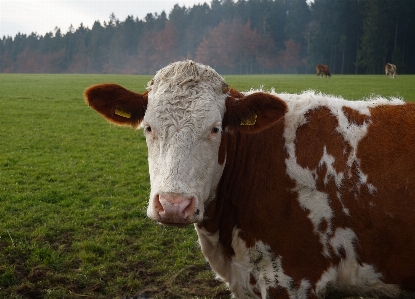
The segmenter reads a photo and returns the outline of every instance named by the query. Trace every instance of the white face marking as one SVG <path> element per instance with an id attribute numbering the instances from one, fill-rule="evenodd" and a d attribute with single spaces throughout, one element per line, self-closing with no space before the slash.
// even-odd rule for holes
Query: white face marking
<path id="1" fill-rule="evenodd" d="M 218 151 L 221 140 L 222 129 L 221 124 L 225 109 L 225 100 L 227 95 L 222 92 L 223 79 L 210 68 L 190 62 L 183 62 L 168 66 L 157 73 L 149 87 L 147 110 L 142 124 L 145 132 L 148 149 L 149 170 L 151 186 L 150 201 L 147 213 L 150 218 L 156 219 L 153 200 L 156 195 L 162 193 L 177 194 L 183 196 L 193 196 L 196 200 L 196 209 L 197 213 L 189 217 L 189 222 L 197 222 L 202 220 L 206 202 L 212 199 L 224 166 L 218 164 Z"/>

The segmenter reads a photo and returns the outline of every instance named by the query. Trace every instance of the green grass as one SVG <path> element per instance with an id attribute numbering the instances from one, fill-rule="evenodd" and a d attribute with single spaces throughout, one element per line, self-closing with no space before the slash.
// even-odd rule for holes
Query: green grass
<path id="1" fill-rule="evenodd" d="M 252 88 L 256 89 L 262 86 L 267 90 L 273 88 L 278 92 L 299 93 L 305 90 L 311 89 L 320 91 L 327 94 L 333 94 L 338 95 L 350 100 L 357 100 L 362 98 L 366 98 L 373 94 L 380 95 L 387 97 L 402 97 L 408 101 L 415 101 L 415 77 L 411 75 L 399 75 L 397 79 L 393 79 L 387 78 L 383 75 L 333 75 L 330 79 L 322 78 L 318 78 L 314 75 L 243 75 L 237 76 L 232 75 L 224 77 L 229 85 L 245 90 Z"/>
<path id="2" fill-rule="evenodd" d="M 149 191 L 147 152 L 142 132 L 110 125 L 84 103 L 82 94 L 85 88 L 96 83 L 111 82 L 120 84 L 137 92 L 143 92 L 149 76 L 83 75 L 46 75 L 0 74 L 0 298 L 122 298 L 146 292 L 160 298 L 229 298 L 222 284 L 215 281 L 202 256 L 193 227 L 181 229 L 163 227 L 146 218 L 146 209 Z M 225 76 L 228 83 L 240 90 L 263 87 L 267 89 L 275 87 L 276 91 L 297 92 L 310 88 L 356 100 L 374 93 L 386 96 L 402 96 L 411 101 L 415 92 L 414 76 L 399 76 L 395 81 L 381 76 L 333 76 L 330 80 L 318 79 L 314 75 Z"/>

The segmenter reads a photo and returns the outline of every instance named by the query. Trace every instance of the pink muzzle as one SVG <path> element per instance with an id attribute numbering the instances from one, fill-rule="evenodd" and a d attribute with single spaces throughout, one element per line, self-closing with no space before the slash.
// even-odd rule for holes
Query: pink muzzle
<path id="1" fill-rule="evenodd" d="M 191 196 L 184 196 L 179 194 L 173 193 L 161 193 L 155 195 L 154 200 L 154 211 L 158 221 L 164 224 L 171 225 L 175 225 L 182 226 L 188 224 L 193 223 L 192 219 L 195 213 L 197 213 L 196 208 L 196 201 L 195 197 Z"/>

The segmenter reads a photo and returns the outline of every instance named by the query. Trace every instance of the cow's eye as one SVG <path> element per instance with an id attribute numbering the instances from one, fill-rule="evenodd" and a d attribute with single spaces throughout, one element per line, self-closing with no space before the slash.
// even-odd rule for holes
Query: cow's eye
<path id="1" fill-rule="evenodd" d="M 211 131 L 212 134 L 216 134 L 220 132 L 220 128 L 218 127 L 213 127 Z"/>
<path id="2" fill-rule="evenodd" d="M 221 126 L 216 126 L 211 129 L 211 133 L 209 134 L 214 135 L 215 135 L 219 133 L 221 133 L 222 129 Z"/>

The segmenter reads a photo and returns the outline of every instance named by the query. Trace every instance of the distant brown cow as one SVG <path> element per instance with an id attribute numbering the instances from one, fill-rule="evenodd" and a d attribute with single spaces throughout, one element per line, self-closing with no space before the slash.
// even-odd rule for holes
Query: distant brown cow
<path id="1" fill-rule="evenodd" d="M 316 67 L 316 73 L 318 77 L 323 77 L 323 75 L 326 75 L 326 78 L 330 78 L 331 76 L 330 70 L 329 69 L 327 65 L 319 64 L 317 64 Z"/>
<path id="2" fill-rule="evenodd" d="M 396 72 L 397 70 L 396 65 L 389 63 L 388 62 L 385 66 L 385 72 L 386 76 L 389 76 L 393 78 L 396 78 L 397 72 Z"/>

